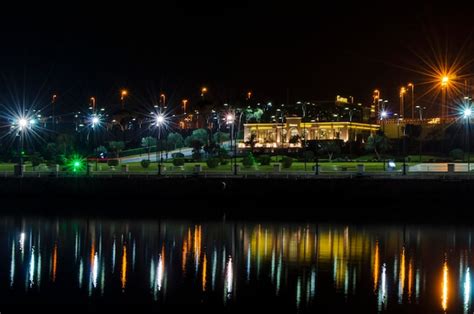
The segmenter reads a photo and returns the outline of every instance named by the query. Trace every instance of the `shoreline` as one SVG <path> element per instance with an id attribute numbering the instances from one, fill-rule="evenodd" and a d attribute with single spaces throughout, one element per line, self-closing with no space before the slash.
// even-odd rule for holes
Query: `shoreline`
<path id="1" fill-rule="evenodd" d="M 437 178 L 411 179 L 361 178 L 321 178 L 315 179 L 293 178 L 213 178 L 191 177 L 186 178 L 142 177 L 112 177 L 26 178 L 1 178 L 0 183 L 0 196 L 3 200 L 2 213 L 27 213 L 53 215 L 94 215 L 114 217 L 132 217 L 183 218 L 195 219 L 308 220 L 387 221 L 455 221 L 468 223 L 474 220 L 474 214 L 469 205 L 474 194 L 474 181 L 453 177 L 443 180 Z"/>

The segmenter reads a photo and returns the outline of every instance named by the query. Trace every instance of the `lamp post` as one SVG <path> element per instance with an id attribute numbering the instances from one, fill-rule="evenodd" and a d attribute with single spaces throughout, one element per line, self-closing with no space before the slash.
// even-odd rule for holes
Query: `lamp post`
<path id="1" fill-rule="evenodd" d="M 400 110 L 399 115 L 404 117 L 404 98 L 406 93 L 406 89 L 405 87 L 401 87 L 400 92 Z"/>
<path id="2" fill-rule="evenodd" d="M 208 91 L 207 87 L 202 87 L 201 90 L 201 97 L 205 98 L 204 97 L 205 95 Z"/>
<path id="3" fill-rule="evenodd" d="M 423 136 L 422 131 L 423 133 L 423 126 L 422 128 L 421 126 L 420 135 L 419 152 L 419 160 L 421 163 L 422 159 L 422 146 Z M 419 111 L 419 118 L 421 125 L 422 126 L 423 116 L 423 110 L 427 109 L 425 108 L 427 107 L 416 106 L 416 110 L 417 108 Z"/>
<path id="4" fill-rule="evenodd" d="M 25 132 L 26 132 L 33 126 L 35 122 L 34 119 L 29 118 L 25 117 L 21 117 L 16 121 L 14 122 L 13 127 L 17 129 L 18 133 L 17 132 L 18 140 L 18 146 L 19 162 L 18 166 L 17 175 L 22 176 L 23 176 L 24 171 L 23 170 L 23 158 L 24 140 Z"/>
<path id="5" fill-rule="evenodd" d="M 415 105 L 414 90 L 415 86 L 414 83 L 409 83 L 408 86 L 411 90 L 411 119 L 415 119 Z"/>
<path id="6" fill-rule="evenodd" d="M 125 97 L 128 95 L 128 91 L 126 90 L 122 90 L 121 93 L 121 105 L 123 110 L 124 108 Z"/>
<path id="7" fill-rule="evenodd" d="M 226 117 L 226 123 L 230 125 L 231 141 L 231 149 L 233 149 L 233 164 L 231 161 L 231 165 L 233 168 L 233 174 L 236 175 L 238 174 L 237 168 L 236 149 L 236 140 L 234 137 L 234 131 L 235 117 L 235 113 L 228 113 Z"/>
<path id="8" fill-rule="evenodd" d="M 165 108 L 166 110 L 166 96 L 163 92 L 161 95 L 160 93 L 160 102 L 162 106 L 162 108 Z"/>
<path id="9" fill-rule="evenodd" d="M 449 86 L 450 82 L 450 77 L 447 75 L 445 75 L 440 78 L 441 90 L 441 98 L 442 96 L 441 103 L 441 120 L 445 119 L 446 118 L 448 114 L 447 101 L 447 90 Z"/>
<path id="10" fill-rule="evenodd" d="M 467 160 L 467 170 L 470 174 L 470 119 L 473 113 L 470 104 L 463 110 L 463 118 L 465 119 L 466 123 L 466 134 L 467 132 L 466 140 Z"/>
<path id="11" fill-rule="evenodd" d="M 55 93 L 52 97 L 51 103 L 52 107 L 52 129 L 54 132 L 55 128 L 55 107 L 57 95 Z"/>
<path id="12" fill-rule="evenodd" d="M 162 160 L 163 162 L 162 155 L 162 143 L 161 141 L 162 137 L 161 135 L 162 129 L 166 120 L 164 116 L 160 113 L 156 115 L 156 121 L 155 121 L 157 129 L 157 145 L 156 156 L 158 167 L 158 175 L 161 175 L 162 171 Z M 158 159 L 158 143 L 160 143 L 159 162 Z"/>

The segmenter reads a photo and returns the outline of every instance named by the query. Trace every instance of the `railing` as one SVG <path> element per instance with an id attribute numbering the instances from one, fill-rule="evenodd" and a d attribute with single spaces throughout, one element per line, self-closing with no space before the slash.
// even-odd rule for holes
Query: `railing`
<path id="1" fill-rule="evenodd" d="M 353 178 L 430 178 L 451 179 L 456 178 L 471 179 L 471 174 L 474 168 L 474 164 L 469 166 L 470 171 L 467 171 L 467 163 L 456 163 L 418 164 L 409 166 L 405 174 L 400 168 L 375 169 L 360 167 L 355 163 L 349 166 L 345 166 L 334 164 L 328 165 L 320 164 L 318 174 L 313 164 L 308 163 L 307 170 L 297 169 L 281 169 L 277 167 L 273 169 L 260 170 L 257 168 L 239 168 L 236 176 L 229 166 L 227 170 L 201 169 L 191 169 L 187 168 L 169 170 L 163 170 L 160 175 L 157 169 L 144 169 L 140 171 L 127 171 L 122 169 L 112 170 L 71 172 L 65 171 L 53 171 L 47 170 L 37 171 L 29 170 L 24 172 L 20 177 L 35 178 L 44 178 L 91 177 L 111 178 L 116 177 L 125 177 L 130 178 L 135 177 L 158 178 L 186 178 L 190 177 L 213 178 L 286 178 L 290 179 L 305 178 L 321 178 L 330 179 Z M 0 171 L 0 177 L 17 177 L 13 171 Z M 370 166 L 370 162 L 363 165 Z"/>

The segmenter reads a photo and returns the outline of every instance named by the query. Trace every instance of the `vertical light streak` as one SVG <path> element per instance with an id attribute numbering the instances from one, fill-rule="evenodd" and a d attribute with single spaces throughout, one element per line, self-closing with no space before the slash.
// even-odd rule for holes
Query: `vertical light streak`
<path id="1" fill-rule="evenodd" d="M 122 259 L 121 274 L 121 285 L 122 289 L 125 289 L 127 281 L 127 249 L 125 245 L 123 247 Z"/>
<path id="2" fill-rule="evenodd" d="M 448 306 L 448 295 L 449 289 L 448 284 L 449 286 L 448 275 L 448 267 L 447 262 L 445 259 L 443 266 L 443 271 L 442 288 L 441 305 L 443 310 L 446 311 Z"/>

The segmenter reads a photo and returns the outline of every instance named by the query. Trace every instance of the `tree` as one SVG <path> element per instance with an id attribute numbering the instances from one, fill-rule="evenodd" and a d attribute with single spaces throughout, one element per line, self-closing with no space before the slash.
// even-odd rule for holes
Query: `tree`
<path id="1" fill-rule="evenodd" d="M 225 142 L 230 140 L 230 134 L 228 133 L 217 131 L 213 136 L 213 141 L 218 144 L 221 144 Z"/>
<path id="2" fill-rule="evenodd" d="M 56 141 L 56 145 L 57 151 L 62 153 L 64 155 L 68 155 L 72 154 L 75 150 L 75 139 L 72 135 L 63 133 L 57 136 Z"/>
<path id="3" fill-rule="evenodd" d="M 43 150 L 42 156 L 48 161 L 54 161 L 56 158 L 58 154 L 57 146 L 56 143 L 47 143 Z"/>
<path id="4" fill-rule="evenodd" d="M 147 160 L 143 160 L 141 161 L 141 165 L 144 169 L 148 168 L 150 164 L 150 160 L 149 159 Z"/>
<path id="5" fill-rule="evenodd" d="M 33 169 L 33 170 L 42 163 L 44 162 L 44 160 L 40 153 L 36 152 L 35 153 L 30 156 L 32 157 L 30 157 Z"/>
<path id="6" fill-rule="evenodd" d="M 113 152 L 115 152 L 116 158 L 119 158 L 119 155 L 121 151 L 125 148 L 125 143 L 122 141 L 110 141 L 109 144 L 109 149 Z"/>
<path id="7" fill-rule="evenodd" d="M 251 152 L 255 151 L 254 150 L 255 145 L 257 142 L 256 134 L 254 133 L 252 133 L 249 138 L 246 142 L 247 145 L 250 145 L 251 149 Z"/>
<path id="8" fill-rule="evenodd" d="M 459 160 L 463 159 L 464 155 L 464 151 L 458 148 L 454 149 L 449 152 L 449 156 L 454 160 Z"/>
<path id="9" fill-rule="evenodd" d="M 193 154 L 192 152 L 193 159 L 198 160 L 202 159 L 201 158 L 201 150 L 204 145 L 208 143 L 208 133 L 206 129 L 197 129 L 192 132 L 192 134 L 185 139 L 185 145 L 192 148 L 193 150 Z"/>
<path id="10" fill-rule="evenodd" d="M 340 154 L 341 150 L 341 148 L 338 142 L 334 141 L 322 141 L 321 144 L 320 152 L 327 154 L 328 156 L 329 161 L 332 161 L 334 154 Z"/>
<path id="11" fill-rule="evenodd" d="M 98 147 L 94 149 L 94 154 L 98 157 L 102 155 L 108 154 L 106 153 L 108 152 L 106 147 L 104 146 L 98 146 Z"/>
<path id="12" fill-rule="evenodd" d="M 152 146 L 156 146 L 157 142 L 156 138 L 149 136 L 141 139 L 141 146 L 145 148 L 147 148 L 148 160 L 150 160 L 151 145 Z"/>
<path id="13" fill-rule="evenodd" d="M 204 129 L 200 128 L 202 129 L 197 129 L 192 132 L 192 134 L 185 139 L 185 145 L 189 147 L 193 147 L 192 142 L 194 141 L 198 141 L 202 144 L 200 145 L 203 146 L 208 143 L 208 131 L 205 129 Z"/>
<path id="14" fill-rule="evenodd" d="M 184 146 L 184 140 L 182 135 L 178 133 L 169 133 L 167 137 L 168 144 L 175 150 Z"/>
<path id="15" fill-rule="evenodd" d="M 367 142 L 365 146 L 366 151 L 373 151 L 376 155 L 378 160 L 380 160 L 381 156 L 381 154 L 388 150 L 389 149 L 389 145 L 388 140 L 384 133 L 382 131 L 378 131 L 375 135 L 371 135 L 367 140 Z"/>

